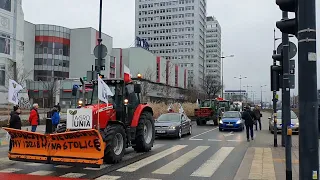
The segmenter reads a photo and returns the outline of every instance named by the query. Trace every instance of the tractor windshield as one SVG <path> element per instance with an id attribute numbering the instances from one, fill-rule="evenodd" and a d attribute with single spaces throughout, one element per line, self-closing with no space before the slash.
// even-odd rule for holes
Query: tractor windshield
<path id="1" fill-rule="evenodd" d="M 203 100 L 202 107 L 211 107 L 214 102 L 213 100 L 205 100 L 204 102 Z"/>
<path id="2" fill-rule="evenodd" d="M 90 91 L 87 93 L 86 94 L 87 97 L 85 98 L 89 100 L 88 103 L 91 104 L 97 104 L 98 102 L 98 86 L 94 86 L 92 91 Z M 108 102 L 110 103 L 114 103 L 114 97 L 112 96 L 108 96 Z M 115 88 L 117 87 L 110 85 L 108 85 L 112 93 L 115 94 Z M 101 101 L 100 101 L 100 103 L 105 103 Z"/>
<path id="3" fill-rule="evenodd" d="M 229 108 L 230 106 L 230 105 L 229 101 L 219 101 L 219 106 L 222 107 Z"/>

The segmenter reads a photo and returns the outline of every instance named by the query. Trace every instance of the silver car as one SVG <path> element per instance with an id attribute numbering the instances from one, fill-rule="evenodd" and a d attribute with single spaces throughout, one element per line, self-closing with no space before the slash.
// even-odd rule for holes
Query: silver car
<path id="1" fill-rule="evenodd" d="M 155 133 L 157 137 L 168 137 L 168 136 L 181 138 L 184 134 L 186 134 L 191 135 L 192 131 L 192 125 L 191 121 L 185 114 L 181 113 L 167 113 L 159 116 L 157 120 L 155 122 L 155 128 L 156 132 Z"/>
<path id="2" fill-rule="evenodd" d="M 291 124 L 292 132 L 299 132 L 299 120 L 296 114 L 291 110 Z M 281 132 L 282 128 L 282 120 L 281 118 L 282 114 L 282 110 L 278 110 L 277 113 L 277 132 Z M 272 118 L 271 117 L 267 118 L 269 119 L 269 131 L 272 133 L 274 133 L 274 123 Z"/>

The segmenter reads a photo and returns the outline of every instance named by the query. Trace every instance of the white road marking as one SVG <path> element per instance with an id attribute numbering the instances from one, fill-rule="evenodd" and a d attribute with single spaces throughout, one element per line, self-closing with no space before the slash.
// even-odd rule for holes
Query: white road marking
<path id="1" fill-rule="evenodd" d="M 217 126 L 216 128 L 209 130 L 194 136 L 188 139 L 193 139 L 194 138 L 204 134 L 215 130 L 219 128 Z"/>
<path id="2" fill-rule="evenodd" d="M 143 159 L 134 163 L 119 169 L 116 171 L 125 172 L 133 172 L 141 168 L 158 160 L 175 152 L 186 147 L 188 145 L 178 145 L 174 146 L 169 149 L 163 151 L 156 154 Z"/>
<path id="3" fill-rule="evenodd" d="M 58 165 L 53 167 L 60 168 L 70 168 L 74 166 L 61 165 Z"/>
<path id="4" fill-rule="evenodd" d="M 11 173 L 19 171 L 23 170 L 22 169 L 12 168 L 9 168 L 1 170 L 0 169 L 0 173 Z"/>
<path id="5" fill-rule="evenodd" d="M 25 165 L 29 166 L 40 166 L 44 164 L 41 163 L 29 163 Z"/>
<path id="6" fill-rule="evenodd" d="M 155 174 L 171 174 L 173 173 L 180 168 L 196 157 L 210 147 L 211 146 L 199 146 L 197 147 L 185 154 L 181 156 L 177 159 L 174 160 L 162 167 L 158 169 L 153 172 Z"/>
<path id="7" fill-rule="evenodd" d="M 161 180 L 163 179 L 159 179 L 149 178 L 142 178 L 139 180 Z"/>
<path id="8" fill-rule="evenodd" d="M 34 175 L 45 176 L 50 174 L 54 172 L 55 171 L 36 171 L 28 174 L 30 175 Z"/>
<path id="9" fill-rule="evenodd" d="M 87 174 L 77 173 L 68 173 L 59 177 L 73 178 L 78 178 L 86 175 Z"/>
<path id="10" fill-rule="evenodd" d="M 188 139 L 191 140 L 200 141 L 204 139 Z"/>
<path id="11" fill-rule="evenodd" d="M 231 132 L 227 134 L 224 134 L 222 135 L 226 137 L 234 135 L 232 130 Z"/>
<path id="12" fill-rule="evenodd" d="M 194 172 L 190 175 L 192 176 L 201 177 L 211 177 L 222 163 L 231 152 L 234 148 L 235 147 L 222 147 L 212 156 L 211 156 L 209 160 L 208 160 L 199 168 Z"/>
<path id="13" fill-rule="evenodd" d="M 114 176 L 104 175 L 100 177 L 95 179 L 96 180 L 116 180 L 121 178 L 121 176 Z"/>
<path id="14" fill-rule="evenodd" d="M 244 140 L 228 140 L 226 141 L 233 142 L 242 142 Z"/>
<path id="15" fill-rule="evenodd" d="M 208 139 L 208 141 L 210 141 L 219 142 L 223 140 L 215 139 Z"/>
<path id="16" fill-rule="evenodd" d="M 109 164 L 102 164 L 99 168 L 95 168 L 89 167 L 84 168 L 84 169 L 89 170 L 100 170 L 110 166 Z"/>

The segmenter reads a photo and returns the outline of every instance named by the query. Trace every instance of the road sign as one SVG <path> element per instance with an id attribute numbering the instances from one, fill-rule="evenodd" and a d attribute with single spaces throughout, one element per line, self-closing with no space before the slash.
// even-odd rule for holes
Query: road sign
<path id="1" fill-rule="evenodd" d="M 83 81 L 87 81 L 87 77 L 83 77 L 83 79 L 82 77 Z"/>
<path id="2" fill-rule="evenodd" d="M 102 57 L 100 58 L 103 58 L 107 56 L 108 51 L 106 46 L 102 44 L 100 45 L 101 47 L 102 53 Z M 99 55 L 98 51 L 99 47 L 99 46 L 98 44 L 94 49 L 94 56 L 97 58 L 99 58 L 98 54 Z"/>
<path id="3" fill-rule="evenodd" d="M 293 58 L 297 53 L 297 47 L 294 43 L 290 42 L 289 43 L 289 59 Z M 277 54 L 281 54 L 282 46 L 282 42 L 277 48 Z"/>

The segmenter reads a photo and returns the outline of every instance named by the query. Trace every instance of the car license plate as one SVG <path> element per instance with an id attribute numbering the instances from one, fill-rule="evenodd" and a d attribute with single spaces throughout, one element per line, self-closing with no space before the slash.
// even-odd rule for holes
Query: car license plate
<path id="1" fill-rule="evenodd" d="M 227 126 L 233 126 L 233 124 L 227 124 Z"/>
<path id="2" fill-rule="evenodd" d="M 157 133 L 165 133 L 167 131 L 161 130 L 157 130 Z"/>

